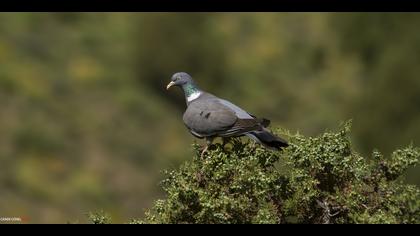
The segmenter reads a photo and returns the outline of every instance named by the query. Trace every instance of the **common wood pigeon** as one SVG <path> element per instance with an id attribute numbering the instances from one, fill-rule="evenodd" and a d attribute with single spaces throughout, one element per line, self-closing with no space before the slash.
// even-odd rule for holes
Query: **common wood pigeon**
<path id="1" fill-rule="evenodd" d="M 170 82 L 167 86 L 167 90 L 173 86 L 179 86 L 184 92 L 187 108 L 183 116 L 184 123 L 193 136 L 201 139 L 206 138 L 206 145 L 201 154 L 202 158 L 215 137 L 222 137 L 224 142 L 226 138 L 243 136 L 245 135 L 266 147 L 273 150 L 280 150 L 289 145 L 285 140 L 272 134 L 266 127 L 269 125 L 270 121 L 264 118 L 260 119 L 228 101 L 217 97 L 200 89 L 193 80 L 190 75 L 184 72 L 178 72 L 173 75 Z"/>

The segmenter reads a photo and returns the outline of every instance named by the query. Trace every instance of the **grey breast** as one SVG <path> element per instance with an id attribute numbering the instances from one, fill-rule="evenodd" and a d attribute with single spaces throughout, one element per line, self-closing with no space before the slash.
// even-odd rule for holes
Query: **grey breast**
<path id="1" fill-rule="evenodd" d="M 221 104 L 220 99 L 210 94 L 203 93 L 200 97 L 188 104 L 187 110 L 185 112 L 183 118 L 184 123 L 187 127 L 194 135 L 199 137 L 216 136 L 222 134 L 231 127 L 235 124 L 238 118 L 234 111 L 222 103 Z"/>

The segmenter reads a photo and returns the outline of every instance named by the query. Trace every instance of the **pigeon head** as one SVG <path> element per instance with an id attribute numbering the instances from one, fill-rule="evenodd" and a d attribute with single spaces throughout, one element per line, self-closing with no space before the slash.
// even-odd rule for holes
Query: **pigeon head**
<path id="1" fill-rule="evenodd" d="M 185 97 L 187 102 L 187 104 L 193 100 L 194 100 L 200 96 L 202 92 L 201 91 L 196 85 L 190 75 L 184 72 L 178 72 L 173 75 L 170 82 L 167 86 L 167 90 L 174 86 L 177 86 L 181 88 L 184 92 Z"/>
<path id="2" fill-rule="evenodd" d="M 193 85 L 194 83 L 190 75 L 184 72 L 180 72 L 176 73 L 172 76 L 171 81 L 167 86 L 167 89 L 171 88 L 173 86 L 179 86 L 181 87 L 186 85 L 189 84 Z"/>

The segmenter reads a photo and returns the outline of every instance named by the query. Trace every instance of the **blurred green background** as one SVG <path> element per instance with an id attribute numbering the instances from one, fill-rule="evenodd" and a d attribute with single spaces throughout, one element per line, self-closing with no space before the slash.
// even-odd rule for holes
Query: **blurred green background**
<path id="1" fill-rule="evenodd" d="M 231 101 L 257 115 L 271 118 L 273 127 L 277 126 L 307 135 L 316 135 L 326 130 L 336 129 L 341 121 L 353 119 L 352 139 L 358 151 L 369 154 L 375 147 L 386 154 L 409 144 L 420 145 L 420 14 L 410 13 L 174 13 L 0 13 L 0 217 L 24 216 L 32 223 L 45 223 L 86 222 L 86 212 L 102 209 L 111 214 L 115 222 L 123 222 L 133 217 L 140 217 L 156 198 L 163 197 L 158 185 L 162 177 L 161 170 L 176 167 L 185 160 L 191 159 L 191 143 L 195 140 L 186 130 L 182 122 L 182 114 L 185 108 L 184 98 L 180 90 L 165 91 L 165 86 L 174 72 L 183 71 L 190 73 L 203 89 Z M 405 180 L 420 185 L 420 173 L 418 168 L 410 170 Z"/>

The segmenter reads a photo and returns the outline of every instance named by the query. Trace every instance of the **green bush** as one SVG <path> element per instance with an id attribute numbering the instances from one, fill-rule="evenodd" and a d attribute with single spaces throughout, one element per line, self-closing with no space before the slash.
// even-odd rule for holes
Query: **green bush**
<path id="1" fill-rule="evenodd" d="M 204 160 L 200 159 L 199 145 L 193 145 L 195 152 L 192 160 L 185 163 L 177 170 L 166 171 L 167 178 L 161 184 L 167 195 L 166 199 L 156 201 L 154 207 L 146 213 L 146 218 L 142 221 L 132 219 L 131 223 L 341 223 L 420 223 L 420 190 L 415 186 L 403 184 L 399 178 L 405 170 L 419 161 L 420 149 L 411 146 L 395 151 L 388 159 L 375 150 L 371 157 L 364 157 L 353 150 L 349 139 L 350 123 L 348 122 L 337 132 L 327 132 L 317 137 L 307 137 L 279 132 L 290 140 L 290 146 L 282 152 L 272 152 L 252 143 L 237 139 L 232 141 L 230 145 L 223 147 L 219 144 L 214 145 Z"/>
<path id="2" fill-rule="evenodd" d="M 88 213 L 88 217 L 93 224 L 107 224 L 111 223 L 111 217 L 109 215 L 102 211 L 98 212 L 90 212 Z"/>

